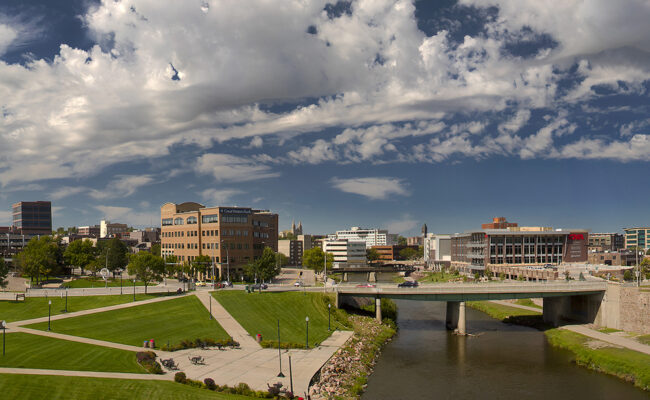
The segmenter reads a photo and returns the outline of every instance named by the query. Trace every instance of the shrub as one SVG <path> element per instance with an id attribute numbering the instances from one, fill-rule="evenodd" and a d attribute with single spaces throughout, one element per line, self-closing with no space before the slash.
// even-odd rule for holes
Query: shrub
<path id="1" fill-rule="evenodd" d="M 162 374 L 163 372 L 161 365 L 156 361 L 156 354 L 151 351 L 144 352 L 136 352 L 136 358 L 139 364 L 143 366 L 149 373 L 158 374 Z"/>
<path id="2" fill-rule="evenodd" d="M 187 382 L 187 378 L 185 373 L 183 372 L 177 372 L 175 375 L 174 379 L 175 381 L 176 382 L 184 384 Z"/>
<path id="3" fill-rule="evenodd" d="M 215 381 L 211 378 L 205 378 L 204 381 L 204 383 L 207 389 L 215 391 L 216 387 Z"/>

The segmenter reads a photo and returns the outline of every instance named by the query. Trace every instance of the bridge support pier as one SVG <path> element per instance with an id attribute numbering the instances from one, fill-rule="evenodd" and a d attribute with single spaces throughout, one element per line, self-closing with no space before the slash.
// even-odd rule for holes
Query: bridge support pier
<path id="1" fill-rule="evenodd" d="M 452 330 L 456 331 L 460 335 L 466 335 L 466 317 L 465 302 L 451 301 L 447 301 L 446 324 L 447 330 Z"/>
<path id="2" fill-rule="evenodd" d="M 377 282 L 377 272 L 369 272 L 368 277 L 368 282 Z"/>
<path id="3" fill-rule="evenodd" d="M 381 299 L 380 298 L 376 298 L 375 301 L 375 307 L 376 317 L 377 321 L 381 323 L 382 321 L 381 303 Z"/>

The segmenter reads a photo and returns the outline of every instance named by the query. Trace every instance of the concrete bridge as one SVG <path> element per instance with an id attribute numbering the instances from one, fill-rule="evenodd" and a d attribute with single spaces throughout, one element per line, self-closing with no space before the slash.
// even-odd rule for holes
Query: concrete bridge
<path id="1" fill-rule="evenodd" d="M 375 287 L 367 287 L 339 286 L 335 288 L 336 296 L 336 307 L 345 303 L 347 298 L 375 298 L 376 318 L 381 320 L 381 298 L 401 299 L 425 301 L 447 301 L 447 311 L 446 320 L 448 329 L 457 330 L 459 334 L 466 334 L 465 311 L 465 301 L 500 300 L 530 298 L 544 298 L 543 313 L 544 321 L 556 326 L 564 319 L 581 321 L 586 323 L 593 322 L 597 316 L 607 288 L 607 282 L 519 283 L 510 283 L 457 284 L 453 283 L 422 285 L 414 288 L 400 288 L 395 285 L 379 285 Z"/>

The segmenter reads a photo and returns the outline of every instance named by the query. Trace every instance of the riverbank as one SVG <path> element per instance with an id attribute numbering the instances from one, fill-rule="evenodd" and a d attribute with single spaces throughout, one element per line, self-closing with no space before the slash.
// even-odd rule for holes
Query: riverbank
<path id="1" fill-rule="evenodd" d="M 645 354 L 596 340 L 580 334 L 563 329 L 550 327 L 543 322 L 541 313 L 487 302 L 467 302 L 468 306 L 483 312 L 503 322 L 529 326 L 543 331 L 549 343 L 553 346 L 570 351 L 574 356 L 574 362 L 589 369 L 615 376 L 632 383 L 643 390 L 650 391 L 650 356 Z"/>
<path id="2" fill-rule="evenodd" d="M 383 324 L 368 316 L 350 315 L 347 320 L 353 328 L 354 333 L 343 348 L 339 349 L 326 364 L 322 367 L 319 379 L 310 388 L 310 395 L 312 399 L 358 399 L 365 389 L 368 377 L 371 373 L 383 346 L 396 334 L 397 330 L 393 320 L 385 320 Z"/>

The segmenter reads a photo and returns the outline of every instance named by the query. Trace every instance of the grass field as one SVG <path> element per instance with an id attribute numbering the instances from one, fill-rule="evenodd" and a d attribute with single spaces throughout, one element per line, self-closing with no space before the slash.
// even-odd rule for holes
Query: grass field
<path id="1" fill-rule="evenodd" d="M 605 333 L 609 334 L 610 333 L 621 332 L 621 330 L 612 328 L 601 328 L 597 330 L 602 333 Z"/>
<path id="2" fill-rule="evenodd" d="M 418 279 L 418 282 L 423 283 L 434 283 L 447 282 L 453 279 L 456 279 L 460 277 L 459 274 L 448 273 L 443 271 L 444 272 L 427 272 L 422 278 Z"/>
<path id="3" fill-rule="evenodd" d="M 305 317 L 309 316 L 309 342 L 310 348 L 331 336 L 328 330 L 328 312 L 327 303 L 322 293 L 284 292 L 280 293 L 268 292 L 249 294 L 242 291 L 218 291 L 212 294 L 240 324 L 253 336 L 261 333 L 264 340 L 277 340 L 277 324 L 279 318 L 281 331 L 281 342 L 304 344 L 306 340 L 306 324 Z M 331 330 L 344 328 L 335 318 L 335 310 L 332 306 Z"/>
<path id="4" fill-rule="evenodd" d="M 0 318 L 10 322 L 48 316 L 48 300 L 52 300 L 52 305 L 51 309 L 52 315 L 62 314 L 65 307 L 65 298 L 55 297 L 44 298 L 44 297 L 32 298 L 28 297 L 25 301 L 0 301 Z M 85 310 L 132 302 L 133 298 L 133 294 L 126 294 L 124 295 L 90 296 L 68 296 L 68 312 L 72 312 Z M 136 300 L 145 300 L 160 296 L 158 295 L 152 295 L 136 294 Z"/>
<path id="5" fill-rule="evenodd" d="M 577 364 L 634 382 L 635 386 L 650 391 L 650 356 L 642 353 L 623 348 L 606 347 L 595 349 L 590 348 L 585 344 L 593 339 L 570 331 L 559 329 L 550 329 L 544 332 L 548 340 L 552 345 L 569 350 L 575 355 Z"/>
<path id="6" fill-rule="evenodd" d="M 102 288 L 106 286 L 106 284 L 103 279 L 99 278 L 81 278 L 79 279 L 75 279 L 69 282 L 64 283 L 63 286 L 69 288 Z M 110 287 L 120 287 L 121 284 L 123 287 L 133 287 L 133 281 L 129 279 L 123 279 L 121 283 L 119 278 L 117 279 L 109 279 L 107 286 Z M 144 283 L 141 281 L 136 281 L 136 286 L 144 286 Z M 156 282 L 151 282 L 149 286 L 158 284 Z"/>
<path id="7" fill-rule="evenodd" d="M 137 346 L 142 346 L 144 340 L 154 339 L 158 347 L 168 342 L 175 345 L 184 339 L 206 338 L 225 339 L 229 337 L 222 327 L 213 319 L 209 319 L 209 313 L 196 296 L 189 296 L 156 303 L 146 304 L 129 308 L 104 312 L 61 320 L 52 322 L 52 331 L 60 333 Z M 30 328 L 47 330 L 47 322 L 29 325 Z"/>
<path id="8" fill-rule="evenodd" d="M 646 335 L 641 335 L 636 337 L 636 340 L 643 344 L 650 345 L 650 334 Z"/>
<path id="9" fill-rule="evenodd" d="M 217 393 L 211 391 L 173 382 L 159 381 L 94 378 L 59 376 L 27 375 L 0 374 L 0 392 L 3 398 L 10 399 L 33 400 L 47 399 L 54 400 L 92 400 L 109 398 L 115 400 L 223 400 L 250 399 L 249 397 Z"/>
<path id="10" fill-rule="evenodd" d="M 543 307 L 536 304 L 530 299 L 517 299 L 515 302 L 515 304 L 531 307 L 540 309 L 541 311 L 543 308 Z"/>
<path id="11" fill-rule="evenodd" d="M 465 303 L 470 307 L 476 309 L 485 313 L 496 319 L 503 320 L 512 317 L 536 315 L 541 315 L 541 309 L 539 313 L 519 308 L 507 306 L 486 301 L 473 301 Z"/>
<path id="12" fill-rule="evenodd" d="M 145 369 L 138 364 L 134 352 L 104 347 L 18 332 L 6 335 L 6 353 L 4 357 L 0 357 L 0 367 L 91 371 L 110 372 L 146 373 Z"/>

